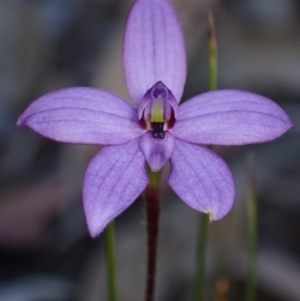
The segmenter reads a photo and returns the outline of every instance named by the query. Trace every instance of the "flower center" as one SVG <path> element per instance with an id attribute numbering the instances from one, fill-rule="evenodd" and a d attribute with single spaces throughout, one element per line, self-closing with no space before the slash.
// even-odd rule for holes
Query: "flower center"
<path id="1" fill-rule="evenodd" d="M 154 138 L 165 139 L 165 132 L 171 129 L 174 125 L 177 117 L 178 105 L 171 91 L 159 80 L 153 87 L 148 90 L 141 101 L 138 110 L 139 121 L 142 128 L 152 132 L 152 137 Z"/>

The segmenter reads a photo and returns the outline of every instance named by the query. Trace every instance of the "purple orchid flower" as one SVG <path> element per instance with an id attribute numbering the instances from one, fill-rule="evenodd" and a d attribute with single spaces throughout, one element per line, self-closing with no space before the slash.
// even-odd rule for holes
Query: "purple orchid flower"
<path id="1" fill-rule="evenodd" d="M 153 172 L 159 171 L 170 160 L 171 169 L 168 181 L 171 187 L 186 204 L 199 211 L 209 213 L 214 221 L 225 216 L 232 207 L 235 191 L 233 178 L 227 166 L 221 158 L 202 145 L 239 145 L 269 141 L 283 135 L 292 125 L 290 119 L 280 107 L 269 99 L 252 93 L 234 90 L 221 90 L 198 95 L 178 106 L 183 92 L 186 76 L 186 57 L 183 37 L 177 15 L 168 0 L 137 0 L 133 6 L 128 18 L 125 35 L 123 53 L 123 64 L 127 86 L 135 107 L 117 96 L 99 89 L 78 87 L 60 90 L 44 95 L 30 105 L 18 120 L 17 125 L 26 125 L 42 135 L 57 141 L 76 143 L 108 145 L 92 159 L 86 172 L 83 191 L 84 209 L 90 234 L 94 237 L 104 230 L 106 225 L 133 203 L 149 183 L 145 167 L 146 161 Z"/>

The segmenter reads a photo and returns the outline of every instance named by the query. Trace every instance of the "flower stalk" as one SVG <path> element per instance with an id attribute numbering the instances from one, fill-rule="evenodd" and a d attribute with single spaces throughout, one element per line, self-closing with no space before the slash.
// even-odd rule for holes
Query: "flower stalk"
<path id="1" fill-rule="evenodd" d="M 196 258 L 196 275 L 195 279 L 194 298 L 195 301 L 199 301 L 203 300 L 204 291 L 205 269 L 206 251 L 208 232 L 209 219 L 209 215 L 207 214 L 200 213 L 199 218 L 199 232 L 197 249 Z"/>
<path id="2" fill-rule="evenodd" d="M 214 19 L 211 10 L 208 14 L 208 22 L 209 26 L 208 39 L 208 57 L 209 55 L 208 64 L 208 74 L 209 72 L 208 81 L 208 91 L 212 91 L 217 89 L 218 77 L 218 69 L 217 50 L 216 33 Z"/>
<path id="3" fill-rule="evenodd" d="M 115 266 L 115 237 L 114 222 L 112 221 L 107 227 L 105 231 L 105 248 L 106 266 L 107 284 L 107 288 L 108 300 L 111 301 L 116 301 L 117 299 L 116 279 Z"/>
<path id="4" fill-rule="evenodd" d="M 157 259 L 157 247 L 158 241 L 159 223 L 160 201 L 160 191 L 159 187 L 160 179 L 160 172 L 153 172 L 148 168 L 149 183 L 145 191 L 146 208 L 147 216 L 147 248 L 148 252 L 147 257 L 147 267 L 146 290 L 146 301 L 154 301 L 155 289 L 156 263 Z"/>
<path id="5" fill-rule="evenodd" d="M 196 258 L 196 272 L 194 294 L 194 301 L 203 301 L 204 290 L 205 270 L 206 252 L 208 233 L 209 218 L 209 214 L 200 213 L 199 218 L 199 233 L 197 249 Z M 214 19 L 211 10 L 208 15 L 208 23 L 209 27 L 208 36 L 208 89 L 211 91 L 217 89 L 217 76 L 218 72 L 217 63 L 217 46 L 215 28 Z"/>
<path id="6" fill-rule="evenodd" d="M 246 282 L 246 301 L 254 301 L 256 298 L 256 288 L 257 284 L 256 277 L 257 255 L 257 243 L 258 239 L 257 218 L 257 205 L 256 190 L 255 177 L 254 166 L 255 164 L 254 153 L 247 154 L 247 162 L 249 182 L 248 195 L 248 209 L 247 207 L 248 223 L 247 229 L 248 235 L 248 266 Z"/>

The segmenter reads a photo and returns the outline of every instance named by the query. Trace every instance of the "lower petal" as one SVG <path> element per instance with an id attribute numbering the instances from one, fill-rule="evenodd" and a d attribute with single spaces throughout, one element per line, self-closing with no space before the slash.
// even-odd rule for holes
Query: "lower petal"
<path id="1" fill-rule="evenodd" d="M 194 209 L 209 214 L 211 220 L 218 220 L 225 216 L 230 210 L 233 204 L 235 192 L 234 182 L 230 170 L 224 161 L 213 152 L 204 147 L 176 140 L 175 144 L 174 151 L 171 157 L 171 170 L 168 181 L 171 187 L 182 200 L 188 205 Z"/>
<path id="2" fill-rule="evenodd" d="M 121 145 L 106 147 L 92 159 L 86 172 L 83 191 L 83 195 L 84 209 L 89 230 L 92 237 L 96 236 L 103 231 L 106 225 L 133 203 L 146 187 L 148 180 L 145 169 L 145 160 L 143 155 L 138 146 L 138 139 Z"/>
<path id="3" fill-rule="evenodd" d="M 140 142 L 140 148 L 144 155 L 146 160 L 150 167 L 153 172 L 156 172 L 162 169 L 163 167 L 170 158 L 172 154 L 174 147 L 174 136 L 168 132 L 164 132 L 165 136 L 163 139 L 159 138 L 153 138 L 151 132 L 147 132 L 141 137 Z"/>

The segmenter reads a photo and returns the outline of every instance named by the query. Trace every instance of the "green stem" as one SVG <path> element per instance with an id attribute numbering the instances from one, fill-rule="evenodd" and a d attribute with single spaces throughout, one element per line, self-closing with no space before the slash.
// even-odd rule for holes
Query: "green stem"
<path id="1" fill-rule="evenodd" d="M 249 180 L 248 201 L 248 208 L 247 212 L 248 216 L 248 230 L 247 228 L 248 236 L 248 256 L 249 256 L 247 276 L 246 283 L 246 296 L 245 301 L 254 301 L 256 298 L 256 288 L 257 284 L 256 277 L 257 250 L 258 233 L 257 224 L 257 209 L 255 177 L 254 168 L 254 154 L 247 154 L 247 160 Z"/>
<path id="2" fill-rule="evenodd" d="M 197 249 L 196 258 L 196 273 L 195 277 L 194 298 L 195 301 L 203 301 L 204 291 L 205 270 L 206 248 L 208 235 L 209 215 L 201 213 L 199 217 L 199 232 Z M 218 68 L 217 51 L 217 47 L 215 27 L 213 15 L 210 11 L 208 17 L 209 30 L 208 35 L 208 62 L 209 66 L 208 71 L 208 89 L 213 90 L 217 89 Z"/>
<path id="3" fill-rule="evenodd" d="M 115 239 L 114 222 L 111 222 L 107 227 L 105 231 L 105 249 L 106 257 L 107 273 L 106 271 L 107 276 L 107 280 L 108 298 L 109 301 L 116 301 L 117 299 L 116 283 L 115 262 Z"/>
<path id="4" fill-rule="evenodd" d="M 147 241 L 148 248 L 147 261 L 147 269 L 146 292 L 146 301 L 153 301 L 155 294 L 155 281 L 156 271 L 157 251 L 159 224 L 160 198 L 160 190 L 159 186 L 160 180 L 160 172 L 156 173 L 152 172 L 148 167 L 149 184 L 146 188 L 145 193 L 146 204 L 147 218 L 147 235 L 148 233 Z"/>
<path id="5" fill-rule="evenodd" d="M 194 299 L 195 301 L 199 301 L 203 300 L 204 283 L 205 277 L 205 270 L 206 248 L 208 235 L 209 215 L 207 214 L 201 213 L 199 217 L 199 235 L 197 248 L 196 261 L 196 273 L 194 291 Z"/>
<path id="6" fill-rule="evenodd" d="M 209 55 L 208 62 L 208 74 L 208 90 L 212 91 L 217 89 L 218 79 L 218 68 L 217 51 L 216 34 L 214 21 L 212 12 L 209 12 L 208 17 L 209 28 L 208 39 L 208 57 Z"/>

